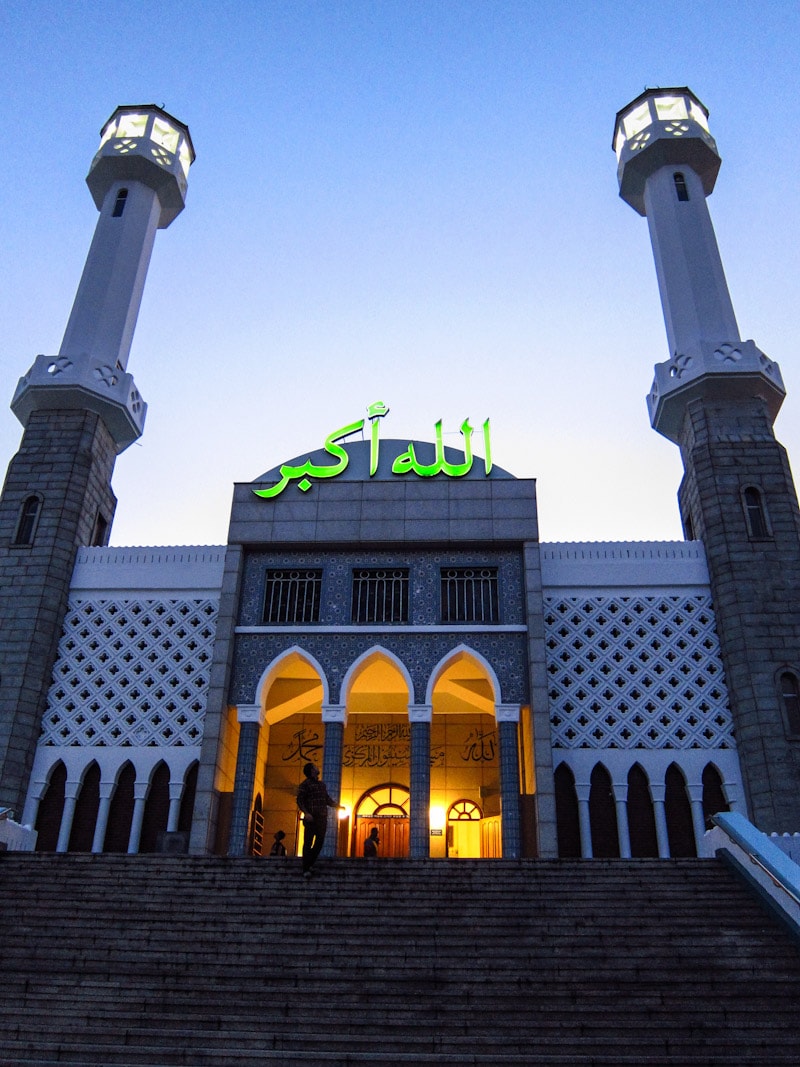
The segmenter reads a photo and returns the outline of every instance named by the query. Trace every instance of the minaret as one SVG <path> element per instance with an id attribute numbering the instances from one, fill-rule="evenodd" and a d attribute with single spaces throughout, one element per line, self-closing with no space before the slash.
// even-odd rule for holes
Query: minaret
<path id="1" fill-rule="evenodd" d="M 188 128 L 157 106 L 120 106 L 101 130 L 101 143 L 86 180 L 100 215 L 59 353 L 55 356 L 39 355 L 16 388 L 11 407 L 25 428 L 19 452 L 10 463 L 0 502 L 0 804 L 21 814 L 68 595 L 77 547 L 107 544 L 116 502 L 110 483 L 116 456 L 142 435 L 146 406 L 126 369 L 156 230 L 168 226 L 185 205 L 188 172 L 195 156 Z"/>
<path id="2" fill-rule="evenodd" d="M 738 746 L 751 816 L 762 831 L 800 830 L 800 513 L 786 453 L 774 436 L 772 426 L 785 395 L 780 369 L 750 340 L 741 340 L 705 198 L 713 191 L 721 160 L 708 126 L 708 111 L 688 88 L 648 90 L 617 114 L 614 137 L 621 197 L 648 220 L 671 358 L 657 365 L 648 403 L 653 428 L 680 446 L 685 474 L 678 494 L 685 535 L 704 541 Z"/>

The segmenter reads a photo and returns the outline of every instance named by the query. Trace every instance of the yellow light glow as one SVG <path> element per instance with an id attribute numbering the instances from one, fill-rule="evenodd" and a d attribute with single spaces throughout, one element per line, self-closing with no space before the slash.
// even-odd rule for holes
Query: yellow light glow
<path id="1" fill-rule="evenodd" d="M 705 131 L 710 133 L 706 116 L 703 110 L 692 101 L 690 101 L 690 117 L 703 128 Z"/>
<path id="2" fill-rule="evenodd" d="M 153 124 L 151 139 L 167 151 L 171 153 L 175 153 L 178 143 L 179 133 L 174 127 L 162 119 L 155 118 Z"/>
<path id="3" fill-rule="evenodd" d="M 655 98 L 655 106 L 658 119 L 662 121 L 675 121 L 686 120 L 688 116 L 685 99 L 683 97 L 667 96 Z"/>
<path id="4" fill-rule="evenodd" d="M 121 138 L 136 138 L 144 136 L 148 118 L 147 113 L 130 113 L 119 116 L 117 131 L 117 136 Z"/>
<path id="5" fill-rule="evenodd" d="M 444 828 L 446 824 L 446 812 L 444 807 L 438 806 L 431 806 L 429 810 L 429 816 L 430 828 L 433 830 L 440 830 Z"/>
<path id="6" fill-rule="evenodd" d="M 346 805 L 339 809 L 337 814 L 340 821 L 342 821 L 349 818 L 351 813 L 351 809 Z"/>
<path id="7" fill-rule="evenodd" d="M 626 114 L 622 119 L 627 139 L 631 138 L 651 124 L 652 118 L 649 106 L 649 101 L 645 100 L 644 102 Z"/>

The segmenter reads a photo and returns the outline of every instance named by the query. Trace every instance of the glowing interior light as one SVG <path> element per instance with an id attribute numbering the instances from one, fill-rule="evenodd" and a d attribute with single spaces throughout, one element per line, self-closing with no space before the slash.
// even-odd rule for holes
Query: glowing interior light
<path id="1" fill-rule="evenodd" d="M 138 138 L 144 137 L 148 119 L 148 114 L 132 113 L 128 113 L 120 116 L 118 123 L 117 132 L 118 137 Z"/>
<path id="2" fill-rule="evenodd" d="M 350 806 L 345 805 L 344 807 L 339 809 L 337 815 L 338 819 L 341 821 L 349 819 L 351 812 Z"/>
<path id="3" fill-rule="evenodd" d="M 689 118 L 684 97 L 666 96 L 656 98 L 654 102 L 658 119 L 662 121 L 675 120 L 684 120 Z"/>
<path id="4" fill-rule="evenodd" d="M 651 124 L 652 118 L 649 106 L 649 102 L 645 101 L 626 115 L 622 120 L 627 138 L 631 138 Z"/>
<path id="5" fill-rule="evenodd" d="M 179 133 L 173 126 L 162 119 L 155 117 L 152 128 L 151 139 L 170 153 L 175 153 L 178 145 Z"/>
<path id="6" fill-rule="evenodd" d="M 433 830 L 439 830 L 443 829 L 446 823 L 446 813 L 444 807 L 438 806 L 430 806 L 429 813 L 430 828 Z"/>
<path id="7" fill-rule="evenodd" d="M 183 139 L 180 144 L 179 161 L 185 177 L 188 178 L 188 173 L 192 160 L 187 141 Z"/>
<path id="8" fill-rule="evenodd" d="M 690 100 L 689 107 L 689 112 L 691 119 L 701 126 L 706 132 L 710 132 L 709 129 L 706 116 L 702 108 Z"/>
<path id="9" fill-rule="evenodd" d="M 99 148 L 102 148 L 106 142 L 116 135 L 117 131 L 117 122 L 109 122 L 103 131 Z"/>

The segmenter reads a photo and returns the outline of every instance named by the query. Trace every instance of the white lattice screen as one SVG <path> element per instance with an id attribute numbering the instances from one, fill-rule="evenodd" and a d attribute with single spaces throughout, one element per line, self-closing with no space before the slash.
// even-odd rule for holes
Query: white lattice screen
<path id="1" fill-rule="evenodd" d="M 40 740 L 44 745 L 141 746 L 184 746 L 199 744 L 201 739 L 218 606 L 214 599 L 115 600 L 74 598 L 66 617 Z"/>
<path id="2" fill-rule="evenodd" d="M 545 626 L 552 735 L 555 748 L 683 749 L 734 748 L 733 730 L 710 597 L 697 595 L 653 597 L 611 596 L 545 598 Z"/>

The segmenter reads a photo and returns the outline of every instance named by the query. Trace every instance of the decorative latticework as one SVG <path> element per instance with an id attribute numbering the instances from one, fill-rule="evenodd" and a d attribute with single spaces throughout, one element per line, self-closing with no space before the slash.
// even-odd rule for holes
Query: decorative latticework
<path id="1" fill-rule="evenodd" d="M 120 600 L 74 599 L 66 616 L 46 712 L 43 719 L 41 743 L 48 745 L 139 746 L 172 746 L 197 745 L 201 741 L 218 605 L 213 599 Z"/>
<path id="2" fill-rule="evenodd" d="M 612 596 L 547 598 L 545 602 L 545 624 L 552 736 L 555 748 L 682 749 L 735 748 L 713 610 L 708 595 L 659 597 Z"/>

